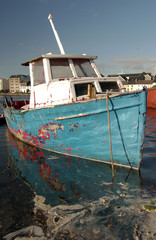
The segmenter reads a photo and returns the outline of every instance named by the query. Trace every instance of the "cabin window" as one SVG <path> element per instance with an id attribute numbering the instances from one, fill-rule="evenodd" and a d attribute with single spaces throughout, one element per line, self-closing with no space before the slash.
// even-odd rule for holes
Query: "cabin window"
<path id="1" fill-rule="evenodd" d="M 114 92 L 119 91 L 119 88 L 117 82 L 99 82 L 102 92 L 106 92 L 108 90 L 113 90 Z"/>
<path id="2" fill-rule="evenodd" d="M 77 73 L 78 77 L 97 77 L 97 76 L 94 70 L 91 65 L 89 60 L 83 59 L 73 59 L 73 64 L 74 62 L 75 69 Z"/>
<path id="3" fill-rule="evenodd" d="M 51 59 L 50 61 L 50 65 L 51 69 L 52 79 L 63 78 L 69 78 L 73 77 L 71 70 L 69 66 L 69 64 L 68 59 Z"/>
<path id="4" fill-rule="evenodd" d="M 38 85 L 44 83 L 45 83 L 44 71 L 43 66 L 43 61 L 41 60 L 37 61 L 36 60 L 33 64 L 33 73 L 34 81 L 34 85 Z"/>
<path id="5" fill-rule="evenodd" d="M 88 95 L 88 84 L 91 84 L 94 88 L 94 84 L 92 83 L 82 83 L 84 84 L 80 83 L 82 84 L 75 84 L 75 88 L 76 96 L 77 97 L 85 95 Z"/>

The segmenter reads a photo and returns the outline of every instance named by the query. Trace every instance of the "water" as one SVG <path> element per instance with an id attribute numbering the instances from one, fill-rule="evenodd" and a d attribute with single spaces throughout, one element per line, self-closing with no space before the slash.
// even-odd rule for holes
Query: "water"
<path id="1" fill-rule="evenodd" d="M 90 161 L 52 153 L 30 146 L 19 141 L 12 136 L 5 125 L 0 125 L 0 224 L 0 238 L 8 233 L 12 232 L 21 228 L 36 224 L 46 229 L 47 219 L 53 220 L 57 218 L 57 225 L 61 225 L 65 226 L 55 232 L 56 239 L 63 239 L 62 233 L 65 239 L 75 239 L 77 235 L 81 239 L 135 239 L 140 236 L 138 239 L 156 239 L 155 234 L 154 223 L 156 203 L 156 110 L 148 110 L 148 114 L 146 123 L 145 138 L 143 157 L 140 173 L 123 168 L 115 168 L 115 179 L 112 181 L 112 172 L 110 166 Z M 41 196 L 45 196 L 45 202 L 44 209 L 49 204 L 56 210 L 51 212 L 51 216 L 41 218 L 34 209 L 36 208 L 36 204 L 35 200 Z M 69 221 L 69 216 L 73 219 L 67 225 L 67 216 Z M 1 102 L 4 97 L 0 97 Z M 62 221 L 66 221 L 64 225 Z"/>

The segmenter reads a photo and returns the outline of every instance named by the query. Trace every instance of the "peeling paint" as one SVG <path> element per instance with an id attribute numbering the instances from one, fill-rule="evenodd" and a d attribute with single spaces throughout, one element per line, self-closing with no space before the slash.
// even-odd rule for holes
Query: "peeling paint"
<path id="1" fill-rule="evenodd" d="M 79 133 L 79 124 L 77 122 L 76 124 L 70 123 L 71 128 L 72 129 L 68 130 L 74 132 L 74 129 L 77 128 Z"/>

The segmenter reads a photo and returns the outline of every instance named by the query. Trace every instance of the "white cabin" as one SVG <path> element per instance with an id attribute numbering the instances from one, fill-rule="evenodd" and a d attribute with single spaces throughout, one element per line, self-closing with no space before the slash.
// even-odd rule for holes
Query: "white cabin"
<path id="1" fill-rule="evenodd" d="M 29 64 L 31 83 L 31 88 L 30 103 L 29 108 L 38 108 L 71 103 L 78 101 L 86 100 L 89 98 L 97 98 L 103 94 L 108 90 L 114 91 L 115 92 L 119 91 L 123 91 L 124 87 L 121 81 L 118 77 L 102 77 L 95 64 L 93 60 L 97 58 L 96 56 L 79 55 L 57 54 L 53 54 L 49 53 L 41 56 L 37 58 L 22 64 L 23 65 L 28 66 Z M 88 85 L 90 85 L 93 90 L 94 88 L 94 94 L 88 95 Z"/>

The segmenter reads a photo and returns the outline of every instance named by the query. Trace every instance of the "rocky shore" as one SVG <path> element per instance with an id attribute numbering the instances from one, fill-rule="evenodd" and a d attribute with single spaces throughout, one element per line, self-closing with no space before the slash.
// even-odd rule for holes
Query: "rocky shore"
<path id="1" fill-rule="evenodd" d="M 30 226 L 8 234 L 3 238 L 6 240 L 29 240 L 27 239 L 36 240 L 91 240 L 121 239 L 152 240 L 156 239 L 156 227 L 155 223 L 156 215 L 156 202 L 151 202 L 144 205 L 136 206 L 123 207 L 121 203 L 124 196 L 121 195 L 119 199 L 108 199 L 102 198 L 98 200 L 100 201 L 90 203 L 90 204 L 85 206 L 79 205 L 62 205 L 54 207 L 50 205 L 45 204 L 45 198 L 40 196 L 36 195 L 34 199 L 34 217 L 36 220 L 37 225 Z M 111 204 L 113 200 L 118 201 L 119 205 L 113 208 Z"/>

